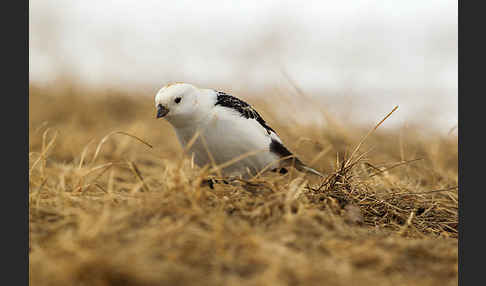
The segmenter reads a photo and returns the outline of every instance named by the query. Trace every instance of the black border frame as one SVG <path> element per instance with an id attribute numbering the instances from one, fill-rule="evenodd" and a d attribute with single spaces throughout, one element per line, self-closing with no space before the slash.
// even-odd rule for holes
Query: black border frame
<path id="1" fill-rule="evenodd" d="M 2 142 L 5 146 L 2 151 L 7 157 L 7 161 L 4 165 L 3 177 L 9 182 L 2 187 L 3 196 L 1 214 L 3 225 L 2 241 L 4 266 L 2 270 L 2 284 L 11 285 L 29 285 L 29 219 L 28 156 L 29 150 L 28 129 L 29 67 L 29 52 L 28 48 L 29 34 L 29 1 L 15 1 L 4 4 L 2 24 L 4 39 L 2 43 L 4 63 L 2 67 L 4 71 L 2 78 L 2 91 L 3 104 L 2 121 L 6 127 L 4 129 Z"/>

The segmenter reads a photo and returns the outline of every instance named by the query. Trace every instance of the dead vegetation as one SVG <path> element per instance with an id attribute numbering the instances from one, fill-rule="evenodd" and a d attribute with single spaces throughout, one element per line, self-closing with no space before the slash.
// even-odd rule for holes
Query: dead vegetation
<path id="1" fill-rule="evenodd" d="M 269 107 L 257 98 L 251 101 L 292 150 L 303 160 L 329 176 L 324 180 L 292 171 L 284 175 L 267 173 L 253 180 L 232 184 L 215 184 L 214 189 L 200 184 L 208 175 L 208 169 L 194 169 L 184 156 L 168 123 L 156 119 L 151 97 L 130 96 L 114 92 L 100 92 L 89 94 L 71 89 L 48 90 L 31 86 L 29 101 L 29 185 L 30 285 L 457 285 L 458 255 L 457 135 L 425 134 L 415 127 L 386 130 L 380 127 L 362 141 L 373 125 L 366 129 L 328 117 L 326 127 L 277 124 L 277 118 Z M 385 115 L 379 114 L 377 122 Z"/>

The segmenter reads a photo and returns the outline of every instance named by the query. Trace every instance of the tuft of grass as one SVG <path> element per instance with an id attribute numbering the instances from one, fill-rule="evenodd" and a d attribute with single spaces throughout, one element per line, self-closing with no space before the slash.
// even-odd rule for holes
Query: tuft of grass
<path id="1" fill-rule="evenodd" d="M 169 124 L 155 119 L 152 98 L 142 95 L 126 95 L 122 93 L 71 89 L 45 90 L 34 86 L 30 88 L 29 109 L 29 278 L 32 285 L 389 285 L 457 285 L 458 269 L 458 215 L 457 136 L 450 132 L 444 135 L 414 127 L 389 129 L 365 127 L 333 118 L 323 109 L 324 126 L 281 121 L 268 104 L 255 97 L 249 100 L 279 134 L 289 148 L 305 162 L 327 175 L 325 179 L 292 171 L 284 175 L 266 172 L 250 180 L 238 180 L 231 184 L 217 183 L 213 189 L 200 183 L 211 174 L 217 174 L 218 166 L 194 167 L 190 158 L 185 157 Z"/>

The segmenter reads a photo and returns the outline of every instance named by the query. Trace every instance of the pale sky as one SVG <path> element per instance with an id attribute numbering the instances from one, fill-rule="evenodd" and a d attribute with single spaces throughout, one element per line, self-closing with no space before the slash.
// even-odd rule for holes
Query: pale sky
<path id="1" fill-rule="evenodd" d="M 129 86 L 142 86 L 152 89 L 173 81 L 186 81 L 213 88 L 222 87 L 236 91 L 254 90 L 286 84 L 282 70 L 289 74 L 303 89 L 317 96 L 326 96 L 324 91 L 336 94 L 351 88 L 355 95 L 374 103 L 379 114 L 398 103 L 406 121 L 416 111 L 431 108 L 438 109 L 430 123 L 450 128 L 457 123 L 457 1 L 361 1 L 158 1 L 86 0 L 82 1 L 50 0 L 30 0 L 29 46 L 29 73 L 31 82 L 48 83 L 67 71 L 85 85 L 118 87 Z"/>

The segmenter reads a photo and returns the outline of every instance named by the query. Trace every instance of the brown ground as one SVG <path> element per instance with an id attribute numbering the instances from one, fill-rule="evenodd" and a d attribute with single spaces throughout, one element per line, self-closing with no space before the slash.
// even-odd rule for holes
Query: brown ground
<path id="1" fill-rule="evenodd" d="M 307 164 L 322 153 L 312 166 L 330 176 L 325 180 L 295 172 L 282 176 L 271 173 L 250 182 L 242 182 L 237 186 L 217 184 L 214 189 L 200 186 L 201 179 L 208 176 L 202 169 L 191 169 L 187 159 L 181 160 L 181 150 L 168 123 L 154 118 L 153 97 L 129 96 L 114 92 L 91 92 L 66 89 L 49 90 L 31 87 L 29 102 L 29 151 L 30 285 L 388 285 L 457 285 L 458 255 L 457 135 L 423 132 L 423 127 L 388 129 L 380 127 L 366 139 L 358 151 L 351 156 L 353 150 L 373 126 L 362 127 L 322 115 L 330 123 L 325 127 L 308 126 L 287 121 L 279 125 L 272 109 L 266 102 L 283 100 L 268 96 L 265 101 L 249 100 L 280 135 L 288 147 Z M 134 135 L 151 144 L 153 149 L 134 138 L 112 131 L 121 131 Z M 377 123 L 386 114 L 377 114 Z"/>

